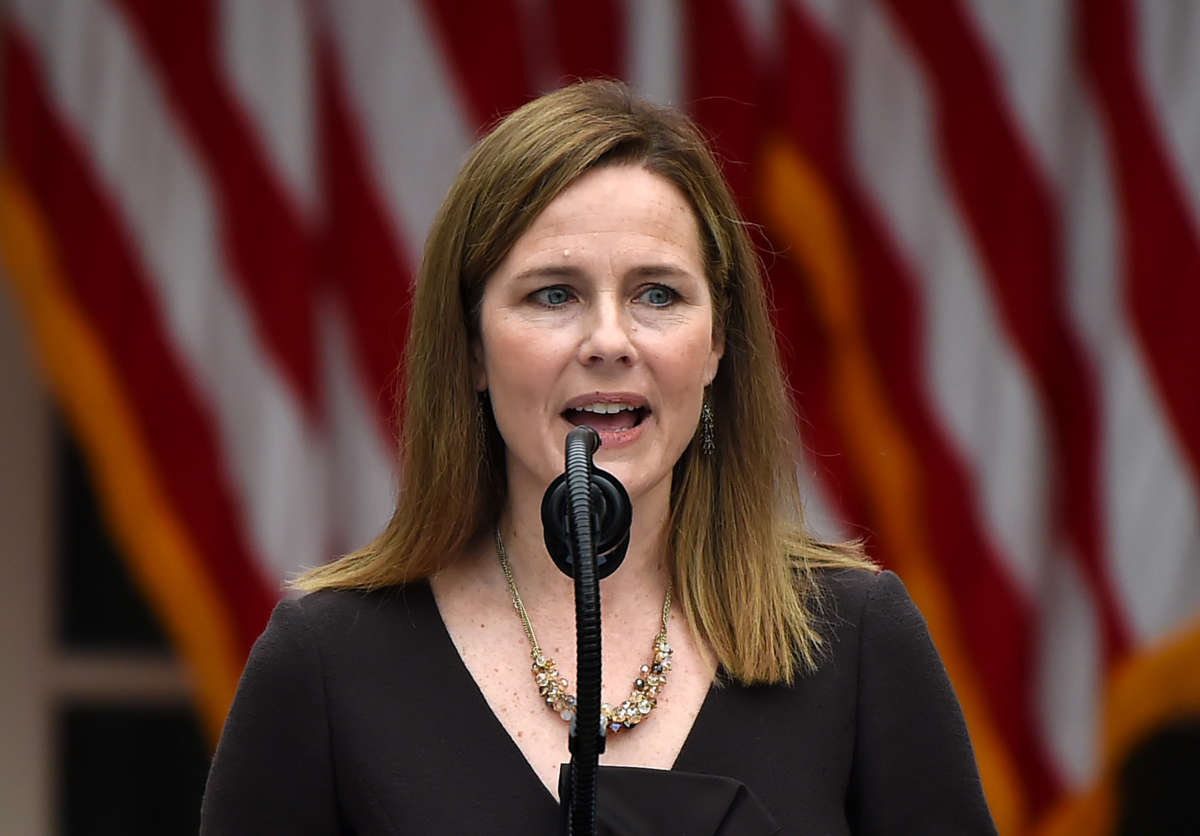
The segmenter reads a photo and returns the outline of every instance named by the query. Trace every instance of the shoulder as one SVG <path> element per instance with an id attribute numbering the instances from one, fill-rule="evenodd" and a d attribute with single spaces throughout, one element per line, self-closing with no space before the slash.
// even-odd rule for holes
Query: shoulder
<path id="1" fill-rule="evenodd" d="M 932 691 L 956 706 L 948 679 L 924 618 L 898 576 L 889 571 L 871 572 L 863 570 L 838 569 L 820 571 L 817 581 L 819 590 L 815 610 L 822 635 L 827 641 L 834 658 L 854 665 L 857 669 L 857 687 L 860 700 L 876 697 L 886 700 L 903 699 L 919 690 L 930 697 Z"/>
<path id="2" fill-rule="evenodd" d="M 818 631 L 825 641 L 829 659 L 857 669 L 857 687 L 861 699 L 866 692 L 904 686 L 912 678 L 921 678 L 935 689 L 949 691 L 949 682 L 924 618 L 899 577 L 891 571 L 872 572 L 859 569 L 819 570 L 816 580 L 818 590 L 813 608 Z"/>
<path id="3" fill-rule="evenodd" d="M 901 580 L 894 572 L 883 570 L 878 572 L 848 568 L 844 569 L 822 569 L 815 572 L 816 595 L 813 608 L 821 625 L 829 632 L 840 634 L 847 631 L 857 632 L 867 625 L 891 624 L 900 629 L 925 631 L 924 620 Z"/>
<path id="4" fill-rule="evenodd" d="M 392 586 L 369 590 L 357 589 L 328 589 L 315 591 L 298 598 L 279 602 L 275 613 L 286 619 L 302 621 L 308 628 L 320 631 L 355 631 L 377 626 L 384 621 L 416 626 L 434 607 L 432 595 L 426 582 L 418 582 L 403 586 Z"/>
<path id="5" fill-rule="evenodd" d="M 815 609 L 822 622 L 831 652 L 827 667 L 851 674 L 855 720 L 853 724 L 853 764 L 846 809 L 856 833 L 915 832 L 995 833 L 982 792 L 970 740 L 959 706 L 924 619 L 899 578 L 893 572 L 841 569 L 818 572 L 819 601 Z"/>
<path id="6" fill-rule="evenodd" d="M 356 645 L 375 645 L 406 633 L 427 629 L 437 613 L 427 584 L 418 583 L 403 587 L 390 587 L 374 590 L 339 589 L 321 590 L 293 599 L 284 599 L 277 604 L 265 629 L 255 644 L 250 662 L 265 662 L 284 656 L 297 660 L 297 653 L 317 660 L 340 654 Z"/>
<path id="7" fill-rule="evenodd" d="M 854 762 L 847 810 L 857 832 L 936 832 L 995 833 L 983 795 L 964 718 L 926 624 L 900 579 L 889 571 L 874 573 L 858 570 L 824 570 L 818 580 L 823 602 L 818 609 L 832 639 L 834 667 L 840 661 L 854 670 Z"/>

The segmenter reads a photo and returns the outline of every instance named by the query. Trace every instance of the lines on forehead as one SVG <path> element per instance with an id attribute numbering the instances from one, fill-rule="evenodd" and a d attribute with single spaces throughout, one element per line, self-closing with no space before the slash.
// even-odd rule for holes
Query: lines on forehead
<path id="1" fill-rule="evenodd" d="M 580 265 L 573 264 L 535 266 L 521 271 L 512 276 L 514 281 L 530 281 L 586 279 L 592 272 Z M 680 265 L 668 263 L 638 264 L 624 272 L 624 276 L 651 279 L 656 278 L 693 277 L 693 272 Z"/>

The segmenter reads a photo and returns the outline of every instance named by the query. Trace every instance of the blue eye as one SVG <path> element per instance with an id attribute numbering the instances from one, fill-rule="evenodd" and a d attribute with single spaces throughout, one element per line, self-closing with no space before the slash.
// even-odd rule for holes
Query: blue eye
<path id="1" fill-rule="evenodd" d="M 571 300 L 571 293 L 565 288 L 561 286 L 553 286 L 534 291 L 533 298 L 539 303 L 548 307 L 558 307 L 563 305 Z"/>
<path id="2" fill-rule="evenodd" d="M 637 297 L 651 306 L 660 307 L 666 307 L 673 303 L 677 297 L 676 291 L 664 285 L 654 285 L 647 288 Z"/>

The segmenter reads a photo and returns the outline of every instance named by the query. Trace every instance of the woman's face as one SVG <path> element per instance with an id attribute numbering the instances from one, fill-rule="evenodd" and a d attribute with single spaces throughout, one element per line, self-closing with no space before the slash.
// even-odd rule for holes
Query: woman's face
<path id="1" fill-rule="evenodd" d="M 669 495 L 671 470 L 695 433 L 705 388 L 716 374 L 723 347 L 714 337 L 713 307 L 703 265 L 697 220 L 685 196 L 671 182 L 636 165 L 613 165 L 589 171 L 553 200 L 519 239 L 486 284 L 481 303 L 479 340 L 474 347 L 476 388 L 488 390 L 495 419 L 506 446 L 509 489 L 541 492 L 564 467 L 564 438 L 573 425 L 587 424 L 598 430 L 603 443 L 594 460 L 620 479 L 635 500 L 657 491 Z"/>

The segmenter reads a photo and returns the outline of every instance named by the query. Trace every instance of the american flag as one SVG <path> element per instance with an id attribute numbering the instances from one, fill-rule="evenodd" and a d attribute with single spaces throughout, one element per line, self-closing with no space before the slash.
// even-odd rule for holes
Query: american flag
<path id="1" fill-rule="evenodd" d="M 926 617 L 965 710 L 990 803 L 1002 833 L 1105 832 L 1117 816 L 1116 774 L 1140 740 L 1200 709 L 1200 3 L 1153 0 L 589 0 L 176 0 L 9 0 L 3 13 L 3 164 L 0 168 L 0 254 L 53 391 L 86 453 L 111 526 L 132 570 L 195 676 L 199 709 L 215 740 L 245 657 L 288 576 L 364 542 L 386 521 L 394 496 L 393 398 L 412 278 L 431 219 L 473 140 L 503 112 L 569 79 L 598 75 L 625 78 L 647 97 L 686 108 L 712 138 L 764 252 L 782 347 L 807 446 L 799 466 L 813 526 L 828 537 L 864 536 L 874 557 L 900 573 Z"/>

